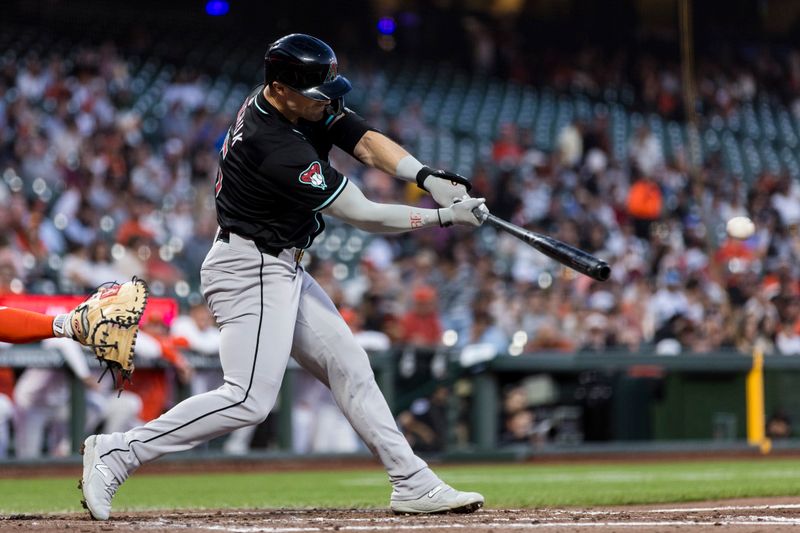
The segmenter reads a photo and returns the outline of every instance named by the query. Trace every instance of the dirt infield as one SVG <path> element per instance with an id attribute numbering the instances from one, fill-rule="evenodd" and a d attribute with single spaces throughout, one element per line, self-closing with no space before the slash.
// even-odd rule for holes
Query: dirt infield
<path id="1" fill-rule="evenodd" d="M 516 509 L 485 509 L 471 515 L 397 516 L 382 510 L 280 510 L 153 512 L 119 513 L 106 522 L 91 521 L 86 514 L 0 516 L 0 530 L 53 532 L 78 531 L 82 533 L 119 532 L 142 532 L 155 533 L 179 531 L 186 532 L 230 531 L 240 533 L 296 533 L 342 531 L 372 532 L 401 531 L 422 531 L 474 533 L 502 533 L 506 531 L 535 530 L 566 532 L 698 532 L 728 530 L 747 533 L 781 531 L 800 527 L 800 506 L 794 498 L 758 499 L 679 505 L 616 508 L 520 510 Z"/>
<path id="2" fill-rule="evenodd" d="M 92 521 L 87 513 L 0 515 L 0 531 L 78 532 L 82 533 L 131 532 L 147 533 L 227 531 L 241 533 L 296 533 L 342 531 L 367 532 L 421 532 L 502 533 L 522 530 L 564 532 L 686 532 L 729 531 L 753 533 L 800 530 L 800 498 L 783 497 L 677 504 L 647 505 L 619 507 L 516 509 L 484 509 L 471 515 L 397 516 L 386 510 L 365 509 L 337 510 L 325 509 L 281 510 L 206 510 L 127 512 L 113 513 L 111 520 L 104 522 Z M 204 471 L 236 472 L 245 471 L 307 470 L 316 468 L 375 469 L 374 460 L 328 460 L 321 461 L 234 461 L 204 464 Z M 0 468 L 0 478 L 27 478 L 48 475 L 75 475 L 78 463 L 57 464 Z M 194 462 L 148 464 L 140 473 L 154 475 L 191 472 Z M 601 458 L 591 458 L 586 463 L 607 462 Z M 645 460 L 665 460 L 660 457 Z M 689 461 L 701 457 L 686 457 Z"/>

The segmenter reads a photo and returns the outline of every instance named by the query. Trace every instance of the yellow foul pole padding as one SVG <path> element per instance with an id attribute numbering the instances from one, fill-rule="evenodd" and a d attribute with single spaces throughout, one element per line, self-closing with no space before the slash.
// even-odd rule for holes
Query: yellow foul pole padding
<path id="1" fill-rule="evenodd" d="M 747 434 L 748 444 L 752 446 L 758 446 L 761 453 L 766 454 L 771 451 L 771 441 L 765 436 L 765 415 L 763 369 L 763 351 L 759 348 L 754 348 L 752 358 L 752 366 L 747 376 L 746 381 L 747 423 Z"/>

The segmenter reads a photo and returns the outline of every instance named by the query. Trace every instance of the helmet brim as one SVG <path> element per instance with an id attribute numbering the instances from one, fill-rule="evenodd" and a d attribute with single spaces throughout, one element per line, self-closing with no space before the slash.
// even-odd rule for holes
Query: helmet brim
<path id="1" fill-rule="evenodd" d="M 319 101 L 334 100 L 343 96 L 352 89 L 352 85 L 346 77 L 337 74 L 335 79 L 316 87 L 298 90 L 303 95 L 311 99 Z"/>

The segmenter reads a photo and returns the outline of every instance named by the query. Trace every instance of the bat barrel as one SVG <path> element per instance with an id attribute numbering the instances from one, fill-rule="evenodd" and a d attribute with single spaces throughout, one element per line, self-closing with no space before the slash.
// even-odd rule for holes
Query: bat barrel
<path id="1" fill-rule="evenodd" d="M 549 257 L 577 271 L 600 281 L 605 281 L 610 277 L 611 269 L 607 263 L 586 252 L 551 237 L 531 232 L 493 215 L 488 213 L 485 217 L 485 222 L 522 240 Z M 474 213 L 480 218 L 480 213 Z"/>
<path id="2" fill-rule="evenodd" d="M 594 275 L 590 276 L 600 281 L 605 281 L 609 278 L 611 273 L 611 269 L 609 265 L 604 261 L 600 260 L 598 264 L 594 268 Z"/>

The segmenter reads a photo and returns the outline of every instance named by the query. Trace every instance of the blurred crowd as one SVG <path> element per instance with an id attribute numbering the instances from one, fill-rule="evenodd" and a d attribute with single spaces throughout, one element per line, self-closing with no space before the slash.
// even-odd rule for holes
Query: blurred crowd
<path id="1" fill-rule="evenodd" d="M 768 354 L 800 354 L 800 183 L 787 172 L 761 172 L 751 183 L 727 170 L 720 152 L 712 152 L 701 165 L 692 165 L 681 148 L 668 156 L 659 139 L 644 123 L 627 139 L 626 160 L 614 159 L 607 118 L 601 114 L 587 121 L 571 123 L 558 132 L 552 151 L 538 149 L 533 133 L 509 123 L 501 127 L 488 158 L 473 168 L 474 195 L 484 196 L 493 213 L 512 222 L 571 243 L 608 261 L 614 273 L 605 284 L 576 275 L 507 235 L 485 228 L 480 232 L 433 230 L 390 239 L 374 238 L 362 256 L 361 275 L 349 280 L 336 280 L 329 265 L 317 265 L 319 274 L 341 307 L 351 308 L 356 329 L 384 332 L 392 343 L 464 346 L 477 343 L 491 344 L 502 354 L 620 350 L 635 352 L 643 350 L 665 355 L 733 350 L 749 354 L 756 346 Z M 386 200 L 404 194 L 407 201 L 418 201 L 416 191 L 376 171 L 359 172 L 342 160 L 341 167 L 351 169 L 371 196 Z M 430 126 L 421 122 L 409 127 L 409 116 L 382 117 L 378 103 L 372 103 L 368 117 L 398 139 Z M 738 215 L 752 217 L 757 229 L 746 241 L 729 238 L 725 232 L 726 220 Z M 737 80 L 721 78 L 719 90 L 732 90 Z M 432 206 L 427 197 L 418 200 Z"/>
<path id="2" fill-rule="evenodd" d="M 372 238 L 356 271 L 345 279 L 335 275 L 335 262 L 312 259 L 309 267 L 333 295 L 355 329 L 386 335 L 384 341 L 432 346 L 444 342 L 459 346 L 487 341 L 504 354 L 512 344 L 526 352 L 625 349 L 634 351 L 652 343 L 665 353 L 681 351 L 706 352 L 730 346 L 747 352 L 757 342 L 769 353 L 798 352 L 798 224 L 800 220 L 800 185 L 786 174 L 762 173 L 752 185 L 728 173 L 714 153 L 698 169 L 690 166 L 683 152 L 667 158 L 658 138 L 642 124 L 629 141 L 627 161 L 614 159 L 605 115 L 571 124 L 558 132 L 553 151 L 542 152 L 531 132 L 509 123 L 501 127 L 488 159 L 479 162 L 470 178 L 496 215 L 574 244 L 607 260 L 614 270 L 611 282 L 599 283 L 573 275 L 526 246 L 487 228 L 477 233 L 460 230 L 431 230 L 389 239 Z M 163 92 L 164 113 L 151 135 L 143 135 L 143 118 L 130 108 L 135 94 L 128 63 L 111 44 L 79 49 L 69 57 L 7 54 L 0 65 L 0 146 L 2 222 L 0 272 L 14 292 L 83 293 L 108 280 L 140 276 L 151 282 L 154 292 L 198 302 L 198 268 L 217 227 L 210 188 L 216 164 L 216 146 L 230 118 L 204 106 L 204 79 L 196 69 L 177 70 Z M 378 201 L 431 202 L 414 188 L 335 152 L 334 163 Z M 423 128 L 434 128 L 415 113 L 386 114 L 370 84 L 380 85 L 380 72 L 362 76 L 366 119 L 395 138 L 410 144 Z M 714 76 L 714 92 L 727 91 L 747 100 L 773 88 L 760 73 L 743 65 L 736 76 Z M 726 219 L 747 214 L 756 221 L 757 235 L 745 241 L 727 239 L 723 230 Z M 592 75 L 577 75 L 583 66 L 603 63 L 574 59 L 571 85 Z M 655 79 L 669 78 L 673 65 L 653 65 Z M 786 73 L 794 73 L 796 51 L 787 55 Z M 636 101 L 648 102 L 647 83 L 642 83 Z M 736 90 L 749 75 L 751 91 Z"/>
<path id="3" fill-rule="evenodd" d="M 492 212 L 519 225 L 554 236 L 607 260 L 614 272 L 605 284 L 575 274 L 507 235 L 492 230 L 434 229 L 388 238 L 370 237 L 356 269 L 343 276 L 336 262 L 309 254 L 307 268 L 329 293 L 365 349 L 382 350 L 399 345 L 484 349 L 474 357 L 615 350 L 673 355 L 733 350 L 746 354 L 758 347 L 768 354 L 800 355 L 800 183 L 785 173 L 762 173 L 750 184 L 727 172 L 721 157 L 713 153 L 697 168 L 679 151 L 668 158 L 656 136 L 643 125 L 627 140 L 626 161 L 614 158 L 606 116 L 597 115 L 588 121 L 572 123 L 557 133 L 553 150 L 540 150 L 532 132 L 509 123 L 502 126 L 489 155 L 472 170 L 473 195 L 485 197 Z M 131 108 L 140 88 L 133 83 L 130 62 L 111 44 L 75 48 L 70 54 L 5 53 L 0 62 L 0 290 L 18 293 L 86 293 L 104 282 L 139 276 L 149 281 L 154 294 L 179 298 L 186 317 L 204 307 L 198 288 L 199 267 L 216 231 L 212 186 L 219 143 L 232 116 L 204 104 L 209 78 L 194 68 L 176 69 L 161 95 L 163 113 L 146 118 Z M 631 88 L 630 106 L 680 119 L 678 66 L 644 59 L 632 69 L 597 50 L 589 49 L 559 58 L 545 80 L 556 90 L 602 91 L 606 86 Z M 763 95 L 786 100 L 800 84 L 800 51 L 794 49 L 778 58 L 754 49 L 751 60 L 735 64 L 709 62 L 698 82 L 703 108 L 708 113 L 736 113 L 737 105 Z M 382 71 L 356 68 L 366 99 L 360 112 L 374 125 L 401 142 L 412 143 L 419 131 L 436 129 L 415 112 L 418 102 L 406 102 L 401 113 L 387 114 L 381 104 Z M 378 201 L 401 201 L 433 205 L 418 189 L 334 151 L 332 163 Z M 169 331 L 173 324 L 161 323 L 151 353 L 166 359 L 178 376 L 198 390 L 219 378 L 199 379 L 180 355 L 186 335 Z M 743 214 L 754 219 L 757 233 L 743 242 L 725 236 L 725 220 Z M 447 168 L 448 161 L 425 162 Z"/>
<path id="4" fill-rule="evenodd" d="M 592 43 L 571 43 L 567 46 L 523 38 L 524 32 L 510 24 L 510 20 L 483 20 L 466 16 L 461 22 L 470 44 L 469 66 L 477 72 L 525 84 L 551 87 L 558 91 L 575 91 L 599 98 L 604 94 L 616 94 L 632 110 L 645 113 L 654 112 L 667 119 L 683 120 L 686 116 L 681 91 L 683 79 L 677 43 L 661 46 L 657 39 L 649 46 L 615 45 L 599 41 Z M 717 115 L 725 117 L 738 113 L 740 104 L 754 101 L 757 96 L 766 96 L 792 108 L 795 113 L 800 112 L 800 50 L 795 47 L 771 46 L 760 41 L 734 43 L 729 39 L 706 44 L 697 55 L 694 67 L 698 101 L 696 110 L 701 121 L 706 121 Z"/>

